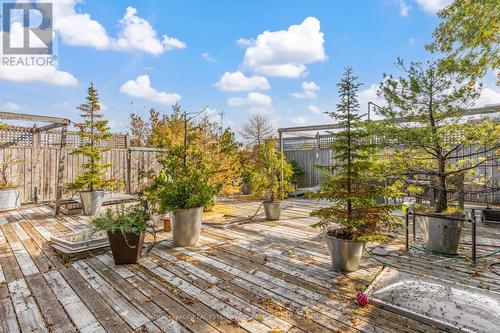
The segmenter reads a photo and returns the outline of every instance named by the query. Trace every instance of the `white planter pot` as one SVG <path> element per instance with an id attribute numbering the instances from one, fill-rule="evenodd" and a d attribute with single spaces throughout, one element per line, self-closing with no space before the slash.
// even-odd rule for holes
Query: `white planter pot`
<path id="1" fill-rule="evenodd" d="M 432 216 L 418 216 L 418 220 L 423 232 L 423 239 L 425 244 L 425 248 L 430 251 L 443 254 L 453 255 L 457 254 L 462 228 L 464 223 L 464 219 L 446 218 L 430 215 Z"/>
<path id="2" fill-rule="evenodd" d="M 201 231 L 202 216 L 203 212 L 203 207 L 194 208 L 181 210 L 174 213 L 171 213 L 171 217 L 173 241 L 176 246 L 193 246 L 197 244 L 199 240 Z"/>
<path id="3" fill-rule="evenodd" d="M 164 219 L 166 215 L 167 214 L 152 214 L 150 218 L 153 223 L 153 226 L 156 228 L 154 229 L 160 228 L 158 229 L 163 229 L 164 225 Z"/>
<path id="4" fill-rule="evenodd" d="M 20 191 L 17 189 L 9 189 L 7 190 L 0 190 L 0 211 L 16 209 L 20 206 Z"/>
<path id="5" fill-rule="evenodd" d="M 325 237 L 331 257 L 334 270 L 342 272 L 352 272 L 357 270 L 359 266 L 360 259 L 361 259 L 365 243 L 338 238 L 325 234 Z"/>
<path id="6" fill-rule="evenodd" d="M 263 204 L 266 217 L 267 220 L 279 220 L 281 212 L 282 206 L 282 202 L 277 201 L 279 202 L 264 202 Z"/>
<path id="7" fill-rule="evenodd" d="M 87 216 L 94 216 L 98 215 L 101 209 L 103 201 L 104 195 L 104 191 L 80 191 L 80 197 L 82 206 L 83 214 Z"/>

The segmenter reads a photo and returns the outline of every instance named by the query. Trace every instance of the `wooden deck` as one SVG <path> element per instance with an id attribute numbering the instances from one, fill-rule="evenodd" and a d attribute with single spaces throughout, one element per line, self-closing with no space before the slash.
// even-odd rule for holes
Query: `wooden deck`
<path id="1" fill-rule="evenodd" d="M 255 222 L 224 229 L 204 226 L 200 245 L 194 248 L 172 248 L 170 233 L 159 233 L 160 242 L 137 265 L 115 266 L 109 252 L 64 264 L 46 242 L 52 236 L 89 228 L 89 218 L 78 216 L 65 216 L 59 219 L 53 219 L 51 209 L 43 206 L 30 206 L 0 215 L 0 332 L 252 332 L 437 332 L 435 328 L 373 306 L 359 307 L 354 300 L 355 295 L 366 288 L 384 266 L 365 253 L 360 270 L 343 276 L 332 271 L 328 252 L 319 232 L 308 226 L 315 221 L 307 214 L 317 203 L 305 200 L 289 200 L 281 221 L 271 223 L 258 218 Z M 461 259 L 451 259 L 430 255 L 415 249 L 405 253 L 402 241 L 398 239 L 390 243 L 388 256 L 378 259 L 416 273 L 433 275 L 492 290 L 500 291 L 500 277 L 488 271 L 485 266 L 495 258 L 481 259 L 476 267 Z M 500 248 L 500 228 L 479 226 L 479 243 L 489 245 L 480 248 L 479 255 Z M 233 204 L 240 216 L 251 215 L 258 205 L 257 201 Z M 460 251 L 464 255 L 470 252 L 466 243 Z M 468 244 L 470 238 L 466 229 L 463 241 Z"/>

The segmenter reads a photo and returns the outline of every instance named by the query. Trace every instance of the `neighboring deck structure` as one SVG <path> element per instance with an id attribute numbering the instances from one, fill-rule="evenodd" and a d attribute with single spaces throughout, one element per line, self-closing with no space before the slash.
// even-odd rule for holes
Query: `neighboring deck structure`
<path id="1" fill-rule="evenodd" d="M 259 219 L 255 222 L 224 229 L 206 226 L 203 230 L 201 244 L 194 248 L 172 248 L 170 233 L 160 232 L 161 242 L 136 265 L 115 266 L 109 252 L 65 264 L 46 243 L 50 236 L 88 228 L 89 218 L 78 216 L 65 216 L 55 219 L 51 210 L 44 206 L 31 206 L 0 214 L 0 332 L 220 332 L 437 332 L 435 328 L 373 306 L 359 307 L 354 300 L 355 295 L 366 288 L 384 266 L 365 254 L 359 271 L 344 275 L 332 271 L 328 252 L 319 232 L 309 227 L 314 221 L 307 213 L 318 204 L 305 200 L 289 200 L 281 221 L 269 222 Z M 389 255 L 380 259 L 420 274 L 428 274 L 500 292 L 500 277 L 487 270 L 486 265 L 495 258 L 480 259 L 476 268 L 464 260 L 443 258 L 414 250 L 405 253 L 403 244 L 400 239 L 391 242 Z M 480 255 L 500 248 L 500 227 L 480 225 L 478 242 Z M 258 206 L 258 201 L 232 204 L 238 215 L 250 216 Z M 468 256 L 470 248 L 466 243 L 460 253 Z M 471 242 L 466 228 L 463 242 Z"/>

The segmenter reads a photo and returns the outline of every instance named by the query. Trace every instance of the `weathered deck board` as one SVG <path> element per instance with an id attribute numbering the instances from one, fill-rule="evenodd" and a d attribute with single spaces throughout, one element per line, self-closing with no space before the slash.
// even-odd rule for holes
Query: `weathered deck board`
<path id="1" fill-rule="evenodd" d="M 359 307 L 354 301 L 355 294 L 366 288 L 384 266 L 365 252 L 359 271 L 343 274 L 332 271 L 329 253 L 321 234 L 309 226 L 315 222 L 308 212 L 321 204 L 307 200 L 289 200 L 280 221 L 266 221 L 261 210 L 253 222 L 234 226 L 227 229 L 204 226 L 200 244 L 192 248 L 174 248 L 169 233 L 159 232 L 157 245 L 135 265 L 116 266 L 109 252 L 78 260 L 67 266 L 47 243 L 51 236 L 89 228 L 89 218 L 78 216 L 53 217 L 51 209 L 44 206 L 27 206 L 15 211 L 0 213 L 0 332 L 34 331 L 47 332 L 227 332 L 302 332 L 435 332 L 440 331 L 427 325 L 373 306 Z M 492 290 L 500 290 L 500 278 L 485 268 L 495 257 L 480 259 L 476 267 L 462 258 L 444 258 L 417 250 L 403 251 L 404 247 L 400 237 L 391 241 L 390 254 L 376 259 L 411 272 L 444 278 Z M 479 256 L 500 249 L 500 227 L 479 225 Z M 260 202 L 245 201 L 226 203 L 239 218 L 253 215 Z M 467 257 L 470 251 L 470 228 L 465 226 L 460 256 Z M 150 243 L 153 239 L 148 235 L 145 240 Z M 368 244 L 372 250 L 378 244 Z"/>

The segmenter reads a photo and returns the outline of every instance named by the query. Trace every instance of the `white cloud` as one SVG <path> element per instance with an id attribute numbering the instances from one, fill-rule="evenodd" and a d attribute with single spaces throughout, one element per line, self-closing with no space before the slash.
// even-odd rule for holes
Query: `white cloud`
<path id="1" fill-rule="evenodd" d="M 259 93 L 253 92 L 252 92 L 247 95 L 248 96 L 243 98 L 239 97 L 231 97 L 227 100 L 227 104 L 230 106 L 256 105 L 263 106 L 267 106 L 272 104 L 272 98 L 267 95 Z"/>
<path id="2" fill-rule="evenodd" d="M 408 43 L 412 46 L 414 46 L 416 42 L 416 39 L 412 37 L 408 38 Z"/>
<path id="3" fill-rule="evenodd" d="M 317 93 L 316 93 L 320 88 L 315 82 L 311 81 L 307 82 L 308 81 L 304 81 L 302 84 L 303 92 L 299 93 L 297 92 L 290 95 L 298 99 L 314 99 L 318 97 Z"/>
<path id="4" fill-rule="evenodd" d="M 239 38 L 237 41 L 237 44 L 247 47 L 247 46 L 251 46 L 255 44 L 255 41 L 250 39 L 243 38 Z"/>
<path id="5" fill-rule="evenodd" d="M 113 44 L 113 48 L 120 50 L 128 50 L 137 49 L 145 51 L 154 55 L 158 55 L 168 50 L 186 48 L 186 44 L 175 38 L 164 35 L 162 41 L 160 41 L 155 30 L 154 29 L 147 20 L 137 16 L 137 9 L 132 7 L 127 7 L 126 12 L 122 19 L 119 22 L 122 28 L 122 29 L 119 33 L 118 38 Z"/>
<path id="6" fill-rule="evenodd" d="M 453 0 L 415 0 L 417 4 L 421 6 L 425 11 L 432 14 L 444 8 L 453 2 Z"/>
<path id="7" fill-rule="evenodd" d="M 251 107 L 248 111 L 249 113 L 254 114 L 269 114 L 269 110 L 267 108 L 263 107 Z"/>
<path id="8" fill-rule="evenodd" d="M 399 3 L 400 15 L 404 17 L 407 16 L 411 7 L 403 0 L 399 0 Z"/>
<path id="9" fill-rule="evenodd" d="M 299 125 L 303 125 L 307 123 L 307 118 L 302 116 L 297 116 L 299 117 L 295 117 L 291 119 L 294 124 Z"/>
<path id="10" fill-rule="evenodd" d="M 165 48 L 165 50 L 181 49 L 185 49 L 187 47 L 186 43 L 183 42 L 176 38 L 167 36 L 168 35 L 163 35 L 163 39 L 162 43 L 164 44 Z"/>
<path id="11" fill-rule="evenodd" d="M 21 109 L 21 108 L 18 104 L 11 102 L 7 102 L 1 105 L 0 106 L 0 110 L 5 111 L 17 111 Z"/>
<path id="12" fill-rule="evenodd" d="M 89 46 L 101 50 L 108 48 L 111 43 L 111 39 L 108 35 L 104 27 L 97 21 L 92 19 L 88 13 L 77 13 L 75 7 L 80 1 L 78 0 L 60 0 L 53 3 L 54 21 L 54 27 L 59 33 L 63 42 L 68 45 Z"/>
<path id="13" fill-rule="evenodd" d="M 145 98 L 151 101 L 161 104 L 170 105 L 174 104 L 180 100 L 181 96 L 176 93 L 172 93 L 160 92 L 155 89 L 151 86 L 150 80 L 148 75 L 140 75 L 134 80 L 130 80 L 121 86 L 120 91 L 130 96 L 137 97 Z"/>
<path id="14" fill-rule="evenodd" d="M 104 27 L 96 20 L 92 19 L 89 14 L 77 12 L 75 6 L 83 1 L 79 0 L 59 0 L 54 2 L 54 27 L 60 35 L 63 42 L 69 45 L 94 47 L 99 50 L 112 49 L 124 51 L 137 50 L 141 50 L 152 54 L 157 55 L 169 50 L 186 48 L 186 44 L 178 39 L 164 35 L 159 39 L 156 32 L 149 22 L 137 15 L 137 9 L 132 7 L 128 7 L 123 17 L 119 22 L 121 29 L 118 34 L 117 38 L 110 37 Z"/>
<path id="15" fill-rule="evenodd" d="M 360 106 L 359 113 L 362 114 L 366 114 L 368 110 L 368 102 L 372 102 L 379 106 L 386 106 L 385 100 L 377 95 L 379 84 L 372 84 L 366 89 L 360 91 L 358 95 L 358 101 Z M 380 119 L 381 117 L 377 115 L 376 111 L 372 108 L 370 111 L 370 115 L 371 119 Z"/>
<path id="16" fill-rule="evenodd" d="M 253 76 L 249 77 L 245 76 L 241 71 L 237 71 L 235 72 L 225 72 L 218 82 L 214 85 L 222 90 L 229 91 L 246 91 L 258 89 L 267 90 L 271 88 L 268 81 L 265 77 L 259 76 Z"/>
<path id="17" fill-rule="evenodd" d="M 0 66 L 0 79 L 9 80 L 7 81 L 24 82 L 37 81 L 62 86 L 73 86 L 78 83 L 77 79 L 71 74 L 67 72 L 58 70 L 54 67 L 50 66 L 34 66 L 30 67 L 26 66 Z"/>
<path id="18" fill-rule="evenodd" d="M 212 57 L 208 52 L 203 52 L 201 55 L 202 58 L 208 62 L 217 62 L 217 59 Z"/>
<path id="19" fill-rule="evenodd" d="M 254 43 L 250 44 L 245 53 L 244 60 L 245 65 L 264 75 L 273 76 L 289 77 L 293 78 L 306 75 L 307 71 L 306 65 L 314 62 L 327 60 L 324 49 L 324 35 L 320 30 L 320 21 L 314 17 L 307 17 L 301 24 L 289 26 L 288 30 L 274 31 L 275 32 L 266 31 L 258 35 Z M 246 40 L 239 39 L 239 44 L 245 43 L 249 44 Z"/>
<path id="20" fill-rule="evenodd" d="M 319 107 L 315 105 L 308 105 L 308 109 L 311 113 L 318 114 L 321 112 Z"/>
<path id="21" fill-rule="evenodd" d="M 481 91 L 481 94 L 477 101 L 476 100 L 475 106 L 479 107 L 484 106 L 496 104 L 500 104 L 500 88 L 498 88 L 494 86 L 490 87 L 483 87 Z"/>

